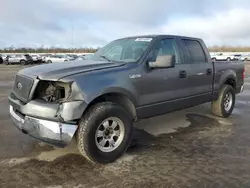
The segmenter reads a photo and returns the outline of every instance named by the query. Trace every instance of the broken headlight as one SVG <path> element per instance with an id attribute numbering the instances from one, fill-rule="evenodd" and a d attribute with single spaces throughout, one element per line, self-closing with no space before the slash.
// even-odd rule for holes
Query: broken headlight
<path id="1" fill-rule="evenodd" d="M 60 82 L 48 81 L 40 81 L 37 87 L 35 94 L 35 98 L 41 99 L 46 101 L 49 102 L 60 102 L 65 100 L 69 98 L 71 93 L 71 87 L 69 83 Z"/>

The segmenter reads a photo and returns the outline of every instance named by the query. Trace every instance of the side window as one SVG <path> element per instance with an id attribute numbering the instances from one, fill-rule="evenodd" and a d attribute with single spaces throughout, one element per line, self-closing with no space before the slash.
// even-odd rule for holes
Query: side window
<path id="1" fill-rule="evenodd" d="M 152 62 L 155 62 L 158 57 L 161 56 L 169 55 L 173 57 L 172 58 L 175 64 L 176 64 L 180 63 L 178 54 L 177 47 L 176 43 L 174 39 L 163 39 L 157 43 L 152 49 L 149 56 Z"/>
<path id="2" fill-rule="evenodd" d="M 201 45 L 198 41 L 193 40 L 183 39 L 184 44 L 189 52 L 191 61 L 193 62 L 191 63 L 205 63 L 206 61 L 206 57 Z"/>

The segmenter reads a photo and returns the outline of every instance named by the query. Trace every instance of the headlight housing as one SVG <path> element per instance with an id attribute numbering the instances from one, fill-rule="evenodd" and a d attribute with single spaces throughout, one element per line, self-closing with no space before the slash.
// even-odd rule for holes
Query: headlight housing
<path id="1" fill-rule="evenodd" d="M 36 98 L 44 100 L 48 102 L 61 102 L 66 100 L 70 97 L 71 93 L 71 84 L 69 83 L 60 82 L 56 81 L 39 81 L 37 88 L 36 87 L 35 98 Z"/>

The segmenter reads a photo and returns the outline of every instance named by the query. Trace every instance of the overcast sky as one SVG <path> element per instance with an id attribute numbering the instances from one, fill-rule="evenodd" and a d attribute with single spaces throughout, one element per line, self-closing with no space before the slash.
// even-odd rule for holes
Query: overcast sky
<path id="1" fill-rule="evenodd" d="M 65 47 L 70 47 L 101 46 L 112 40 L 120 37 L 144 34 L 178 34 L 203 38 L 208 45 L 245 45 L 250 46 L 250 0 L 4 0 L 1 1 L 0 20 L 0 48 L 9 46 L 22 47 L 56 46 Z"/>

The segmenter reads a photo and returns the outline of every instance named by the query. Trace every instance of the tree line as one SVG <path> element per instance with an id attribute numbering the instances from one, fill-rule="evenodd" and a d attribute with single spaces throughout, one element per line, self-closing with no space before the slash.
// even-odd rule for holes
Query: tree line
<path id="1" fill-rule="evenodd" d="M 250 47 L 236 46 L 211 46 L 213 47 L 209 47 L 209 51 L 212 52 L 250 52 Z"/>

